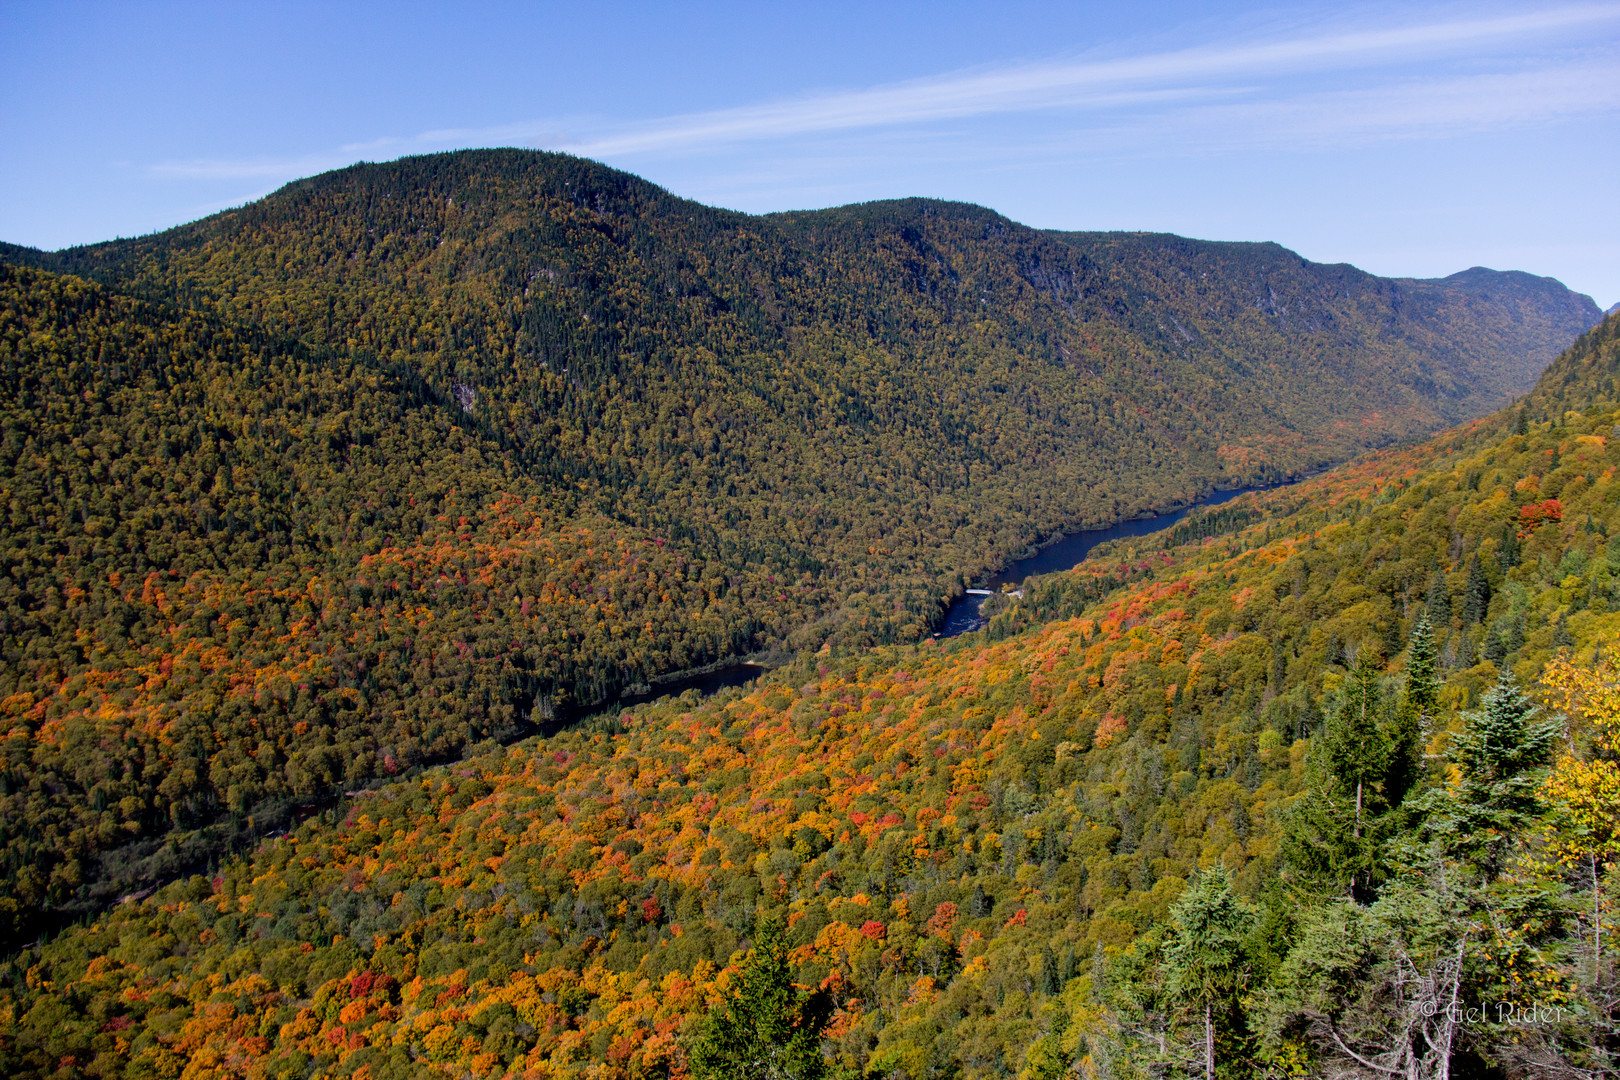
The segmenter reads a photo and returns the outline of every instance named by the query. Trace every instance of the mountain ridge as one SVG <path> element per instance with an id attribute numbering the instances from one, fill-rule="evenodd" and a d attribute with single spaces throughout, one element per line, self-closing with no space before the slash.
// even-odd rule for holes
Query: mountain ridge
<path id="1" fill-rule="evenodd" d="M 1041 252 L 1030 243 L 1046 235 L 1073 245 L 1085 242 L 1080 254 L 1096 259 L 1119 247 L 1146 244 L 1205 254 L 1225 253 L 1262 254 L 1327 275 L 1335 288 L 1409 282 L 1419 286 L 1469 286 L 1471 291 L 1501 291 L 1502 284 L 1513 284 L 1521 293 L 1529 280 L 1544 288 L 1551 280 L 1474 268 L 1443 279 L 1380 279 L 1345 264 L 1312 264 L 1282 246 L 1263 243 L 1194 241 L 1169 234 L 1068 232 L 1028 229 L 987 208 L 919 197 L 877 201 L 817 211 L 793 211 L 756 215 L 714 209 L 677 197 L 638 178 L 584 160 L 535 152 L 487 151 L 409 158 L 383 165 L 362 164 L 288 184 L 261 201 L 139 239 L 81 246 L 50 254 L 9 247 L 12 260 L 24 258 L 44 268 L 130 282 L 130 264 L 152 252 L 171 259 L 208 242 L 206 238 L 250 229 L 255 220 L 297 219 L 302 206 L 326 192 L 347 191 L 347 207 L 357 209 L 363 194 L 366 212 L 401 196 L 406 180 L 443 192 L 447 205 L 454 206 L 454 189 L 475 185 L 482 169 L 527 182 L 530 199 L 564 196 L 575 205 L 597 208 L 600 219 L 625 219 L 654 208 L 677 225 L 676 239 L 692 240 L 693 234 L 782 223 L 802 234 L 834 233 L 840 225 L 864 224 L 873 238 L 896 226 L 911 243 L 928 239 L 913 231 L 930 217 L 970 221 L 988 234 L 1014 234 L 1022 240 L 1020 273 L 1054 281 L 1041 271 Z M 1589 327 L 1600 314 L 1589 299 L 1564 291 Z M 435 223 L 426 216 L 406 213 L 405 225 L 432 231 Z M 788 258 L 804 260 L 803 245 Z M 682 217 L 694 228 L 679 232 Z M 505 214 L 521 206 L 498 208 Z M 1072 275 L 1077 266 L 1060 268 Z M 1028 282 L 1040 290 L 1044 282 Z"/>
<path id="2" fill-rule="evenodd" d="M 8 249 L 0 272 L 0 481 L 8 494 L 0 618 L 0 700 L 6 701 L 0 852 L 17 918 L 94 906 L 136 867 L 158 873 L 219 830 L 237 836 L 355 784 L 446 758 L 567 704 L 597 704 L 657 676 L 771 648 L 857 647 L 921 639 L 968 580 L 1062 531 L 1188 503 L 1206 491 L 1278 480 L 1478 414 L 1526 381 L 1525 369 L 1585 328 L 1589 306 L 1566 292 L 1546 310 L 1521 281 L 1503 302 L 1308 263 L 1284 249 L 1155 238 L 1056 239 L 982 208 L 917 199 L 756 218 L 682 201 L 630 175 L 559 155 L 509 151 L 449 154 L 341 169 L 175 231 L 50 255 Z"/>
<path id="3" fill-rule="evenodd" d="M 681 200 L 635 177 L 566 156 L 493 150 L 352 167 L 290 184 L 261 202 L 142 239 L 11 258 L 87 275 L 165 302 L 197 303 L 332 347 L 369 350 L 410 364 L 446 397 L 464 394 L 501 443 L 540 457 L 554 475 L 595 473 L 604 458 L 646 456 L 636 448 L 604 445 L 587 428 L 605 413 L 653 426 L 655 409 L 695 407 L 668 394 L 671 383 L 737 378 L 768 389 L 771 365 L 798 370 L 808 349 L 819 363 L 818 379 L 839 381 L 848 421 L 930 426 L 933 440 L 988 439 L 983 419 L 961 413 L 872 416 L 866 398 L 886 392 L 849 359 L 919 382 L 916 393 L 934 400 L 1014 393 L 996 413 L 996 439 L 1006 441 L 1034 409 L 1047 413 L 1012 457 L 1058 457 L 1076 440 L 1063 426 L 1116 422 L 1145 429 L 1121 437 L 1150 443 L 1166 469 L 1193 481 L 1174 496 L 1135 504 L 1079 502 L 1058 479 L 1059 498 L 1035 511 L 1018 543 L 987 560 L 965 554 L 952 559 L 970 577 L 1051 534 L 1189 501 L 1199 493 L 1300 474 L 1389 440 L 1416 437 L 1483 411 L 1527 388 L 1541 364 L 1595 319 L 1596 307 L 1566 291 L 1550 309 L 1486 303 L 1453 288 L 1378 279 L 1349 267 L 1318 267 L 1277 246 L 1208 243 L 1158 235 L 1039 233 L 984 208 L 915 198 L 753 217 Z M 683 517 L 682 501 L 626 498 L 603 494 L 604 508 L 662 528 Z M 1190 252 L 1207 265 L 1235 259 L 1243 283 L 1189 284 L 1188 269 L 1144 250 Z M 778 415 L 793 410 L 797 384 L 758 403 Z M 1140 420 L 1106 416 L 1121 398 L 1135 402 Z M 1113 485 L 1100 474 L 1083 482 L 1105 492 Z M 993 451 L 992 470 L 1010 464 Z"/>

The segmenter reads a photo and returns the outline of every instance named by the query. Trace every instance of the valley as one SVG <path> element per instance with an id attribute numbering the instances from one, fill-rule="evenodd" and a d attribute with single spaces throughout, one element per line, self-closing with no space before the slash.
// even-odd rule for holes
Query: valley
<path id="1" fill-rule="evenodd" d="M 1004 1078 L 1159 1076 L 1194 1069 L 1208 1043 L 1234 1076 L 1351 1075 L 1356 1054 L 1404 1068 L 1440 1037 L 1403 1011 L 1402 962 L 1450 977 L 1469 1002 L 1560 1002 L 1559 1026 L 1449 1028 L 1462 1075 L 1607 1075 L 1620 1051 L 1613 1000 L 1613 688 L 1620 677 L 1620 320 L 1547 278 L 1478 269 L 1423 282 L 1311 263 L 1276 245 L 1028 229 L 980 207 L 918 199 L 758 217 L 700 206 L 597 164 L 556 154 L 476 150 L 340 169 L 177 230 L 57 252 L 0 246 L 0 876 L 0 1067 L 10 1076 L 702 1076 L 708 1025 L 773 963 L 786 1023 L 812 1034 L 821 1076 Z M 1184 964 L 1220 922 L 1222 974 L 1193 989 Z"/>

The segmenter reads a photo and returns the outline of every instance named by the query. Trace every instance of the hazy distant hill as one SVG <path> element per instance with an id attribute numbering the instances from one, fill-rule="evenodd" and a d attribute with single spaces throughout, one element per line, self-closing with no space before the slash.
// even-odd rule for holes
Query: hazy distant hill
<path id="1" fill-rule="evenodd" d="M 1405 379 L 1414 408 L 1425 402 L 1452 420 L 1479 413 L 1482 402 L 1524 392 L 1555 352 L 1602 317 L 1588 297 L 1573 293 L 1555 279 L 1476 267 L 1439 280 L 1381 279 L 1345 264 L 1314 264 L 1275 244 L 1197 242 L 1162 234 L 1056 233 L 1121 284 L 1129 282 L 1143 300 L 1135 324 L 1140 330 L 1182 339 L 1188 348 L 1260 357 L 1281 347 L 1289 363 L 1308 368 L 1347 362 L 1363 379 L 1401 378 L 1387 366 L 1391 357 L 1417 357 L 1415 371 Z"/>
<path id="2" fill-rule="evenodd" d="M 1307 262 L 1273 245 L 1206 244 L 1167 236 L 1043 234 L 976 207 L 920 199 L 752 218 L 679 200 L 633 176 L 555 154 L 484 150 L 357 166 L 300 182 L 250 206 L 152 236 L 52 254 L 5 248 L 0 478 L 5 493 L 0 689 L 8 735 L 0 855 L 21 909 L 73 903 L 217 845 L 221 836 L 353 783 L 458 752 L 561 701 L 601 702 L 631 684 L 757 649 L 917 640 L 963 581 L 1056 532 L 1190 500 L 1200 493 L 1294 474 L 1494 408 L 1598 316 L 1590 301 L 1544 280 L 1475 270 L 1443 282 L 1401 282 Z"/>

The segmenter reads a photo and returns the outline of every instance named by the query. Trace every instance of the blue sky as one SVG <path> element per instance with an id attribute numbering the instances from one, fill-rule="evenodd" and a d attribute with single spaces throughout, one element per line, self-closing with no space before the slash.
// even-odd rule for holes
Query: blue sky
<path id="1" fill-rule="evenodd" d="M 1040 228 L 1165 230 L 1202 238 L 1275 240 L 1316 261 L 1346 261 L 1384 275 L 1441 276 L 1476 264 L 1553 275 L 1606 306 L 1620 299 L 1620 3 L 1222 5 L 1210 3 L 788 4 L 46 4 L 0 1 L 0 239 L 50 248 L 160 229 L 263 195 L 288 180 L 348 163 L 468 146 L 516 145 L 569 150 L 632 171 L 687 197 L 756 213 L 917 194 L 977 202 Z"/>

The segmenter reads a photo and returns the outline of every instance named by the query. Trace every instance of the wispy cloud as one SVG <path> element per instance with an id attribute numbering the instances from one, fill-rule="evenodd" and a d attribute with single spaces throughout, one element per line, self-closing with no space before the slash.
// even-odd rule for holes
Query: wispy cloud
<path id="1" fill-rule="evenodd" d="M 314 173 L 354 161 L 353 157 L 335 153 L 282 158 L 263 157 L 242 159 L 196 159 L 162 162 L 151 166 L 149 170 L 155 176 L 183 179 L 225 180 L 240 179 L 270 179 Z"/>
<path id="2" fill-rule="evenodd" d="M 1615 78 L 1614 56 L 1604 62 L 1551 66 L 1507 73 L 1486 73 L 1444 77 L 1404 77 L 1376 87 L 1300 93 L 1280 99 L 1210 102 L 1078 129 L 1092 151 L 1157 147 L 1163 152 L 1251 151 L 1255 149 L 1336 147 L 1380 141 L 1465 135 L 1620 110 L 1620 78 Z"/>
<path id="3" fill-rule="evenodd" d="M 435 129 L 408 136 L 389 136 L 346 144 L 325 152 L 287 157 L 263 157 L 236 159 L 194 159 L 164 162 L 152 166 L 150 172 L 160 176 L 191 179 L 271 179 L 306 175 L 369 159 L 381 159 L 459 147 L 532 144 L 543 139 L 553 145 L 567 140 L 563 127 L 553 121 L 534 121 L 482 127 Z"/>
<path id="4" fill-rule="evenodd" d="M 1508 39 L 1620 18 L 1620 5 L 1566 7 L 1522 15 L 1466 20 L 1215 47 L 1202 47 L 1104 61 L 1036 64 L 991 71 L 955 74 L 866 89 L 809 96 L 793 100 L 675 117 L 561 146 L 583 156 L 610 157 L 682 150 L 730 142 L 781 138 L 795 135 L 1063 107 L 1105 108 L 1172 100 L 1210 91 L 1185 85 L 1190 81 L 1361 66 L 1416 54 L 1453 53 L 1486 41 Z M 1148 89 L 1144 84 L 1180 83 Z"/>
<path id="5" fill-rule="evenodd" d="M 722 146 L 1046 110 L 1069 110 L 1104 131 L 1109 117 L 1140 133 L 1177 127 L 1202 146 L 1219 137 L 1232 146 L 1291 138 L 1388 138 L 1453 128 L 1528 122 L 1620 107 L 1620 83 L 1606 64 L 1416 80 L 1388 73 L 1370 88 L 1336 92 L 1267 91 L 1266 79 L 1355 70 L 1475 52 L 1495 44 L 1620 20 L 1620 5 L 1607 3 L 1562 7 L 1527 13 L 1212 45 L 1105 60 L 1067 60 L 955 73 L 863 89 L 826 92 L 784 100 L 616 126 L 540 120 L 484 127 L 443 129 L 353 143 L 322 153 L 282 158 L 170 161 L 151 167 L 155 174 L 172 178 L 282 180 L 360 161 L 470 146 L 538 145 L 607 160 L 677 155 Z"/>

